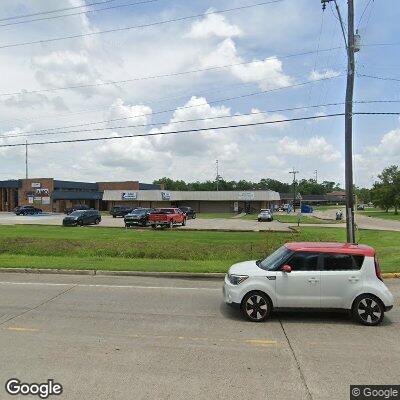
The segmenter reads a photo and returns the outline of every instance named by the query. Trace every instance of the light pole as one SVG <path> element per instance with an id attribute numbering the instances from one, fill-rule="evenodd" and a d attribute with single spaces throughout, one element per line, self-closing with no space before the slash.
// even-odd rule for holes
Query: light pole
<path id="1" fill-rule="evenodd" d="M 296 209 L 295 207 L 296 195 L 296 174 L 300 173 L 294 169 L 294 166 L 292 171 L 289 171 L 290 174 L 293 174 L 293 210 L 295 213 Z"/>

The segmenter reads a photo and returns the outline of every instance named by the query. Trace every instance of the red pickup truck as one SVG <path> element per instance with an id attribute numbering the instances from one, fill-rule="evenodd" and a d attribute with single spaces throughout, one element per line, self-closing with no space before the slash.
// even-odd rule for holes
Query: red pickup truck
<path id="1" fill-rule="evenodd" d="M 171 228 L 177 224 L 181 224 L 182 226 L 186 226 L 186 215 L 180 209 L 176 208 L 161 208 L 153 212 L 149 215 L 148 220 L 153 229 L 156 229 L 158 225 L 162 228 L 168 227 Z"/>

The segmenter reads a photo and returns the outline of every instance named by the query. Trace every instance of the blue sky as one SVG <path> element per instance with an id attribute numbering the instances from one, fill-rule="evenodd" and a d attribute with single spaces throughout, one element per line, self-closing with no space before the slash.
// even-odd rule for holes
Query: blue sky
<path id="1" fill-rule="evenodd" d="M 22 135 L 15 138 L 1 138 L 2 143 L 24 142 L 24 133 L 56 127 L 89 123 L 96 128 L 161 123 L 137 128 L 28 137 L 28 141 L 79 138 L 196 128 L 205 128 L 233 123 L 252 122 L 342 112 L 344 106 L 307 108 L 312 105 L 344 102 L 346 59 L 339 22 L 330 6 L 323 13 L 319 0 L 287 0 L 220 14 L 203 13 L 257 3 L 250 1 L 177 1 L 160 0 L 151 3 L 48 20 L 1 27 L 3 44 L 19 43 L 149 23 L 199 14 L 197 18 L 145 28 L 46 43 L 0 49 L 0 62 L 3 78 L 0 84 L 0 94 L 19 93 L 0 97 L 0 128 L 3 135 Z M 310 178 L 317 168 L 320 180 L 344 181 L 344 122 L 342 117 L 302 122 L 163 137 L 119 140 L 93 143 L 34 146 L 30 147 L 30 169 L 32 176 L 54 176 L 61 179 L 102 180 L 136 179 L 147 181 L 163 176 L 188 180 L 215 178 L 215 160 L 219 159 L 221 175 L 226 179 L 258 179 L 270 177 L 289 182 L 288 170 L 294 167 L 300 171 L 299 178 Z M 357 0 L 355 20 L 364 45 L 356 57 L 358 73 L 400 79 L 400 45 L 385 46 L 376 44 L 398 43 L 400 4 L 383 0 Z M 358 186 L 370 186 L 384 166 L 400 162 L 400 130 L 398 116 L 354 116 L 355 181 Z M 355 100 L 400 100 L 400 82 L 356 77 Z M 0 18 L 86 4 L 83 0 L 47 1 L 6 1 L 0 4 Z M 0 179 L 22 177 L 24 173 L 24 151 L 20 148 L 0 148 Z M 52 90 L 60 87 L 93 84 L 249 62 L 245 65 L 165 78 L 142 80 L 128 83 L 66 90 Z M 399 111 L 400 103 L 387 104 L 355 104 L 355 111 Z M 189 123 L 175 123 L 181 120 L 212 117 L 219 119 Z M 127 0 L 115 0 L 92 8 L 131 3 Z M 258 112 L 305 106 L 301 111 Z M 347 0 L 337 0 L 346 19 Z M 273 92 L 250 96 L 243 95 L 272 89 Z M 317 50 L 312 54 L 288 57 L 293 54 Z M 312 82 L 299 87 L 286 88 L 303 82 Z M 32 94 L 22 92 L 31 89 L 42 91 Z M 239 96 L 243 98 L 222 101 L 218 100 Z M 63 12 L 68 13 L 86 10 L 82 8 Z M 112 119 L 119 122 L 96 123 Z"/>

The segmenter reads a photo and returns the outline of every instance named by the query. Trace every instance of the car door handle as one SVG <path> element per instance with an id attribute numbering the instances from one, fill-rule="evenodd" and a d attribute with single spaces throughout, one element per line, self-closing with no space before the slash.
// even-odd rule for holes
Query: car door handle
<path id="1" fill-rule="evenodd" d="M 314 277 L 311 278 L 310 279 L 309 277 L 308 282 L 314 283 L 319 282 L 319 279 L 318 279 Z"/>
<path id="2" fill-rule="evenodd" d="M 359 281 L 359 278 L 357 277 L 352 276 L 354 277 L 350 277 L 347 279 L 351 282 L 355 282 Z"/>

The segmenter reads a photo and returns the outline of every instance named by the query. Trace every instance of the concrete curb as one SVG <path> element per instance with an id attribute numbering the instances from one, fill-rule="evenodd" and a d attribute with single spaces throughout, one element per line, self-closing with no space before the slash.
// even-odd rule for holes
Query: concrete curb
<path id="1" fill-rule="evenodd" d="M 0 268 L 0 273 L 21 273 L 44 274 L 54 274 L 77 275 L 119 276 L 131 276 L 154 277 L 167 278 L 190 279 L 215 279 L 219 280 L 225 277 L 225 273 L 199 273 L 177 272 L 161 272 L 139 271 L 124 271 L 102 270 L 70 270 L 66 269 L 24 268 Z M 400 273 L 383 273 L 382 276 L 385 279 L 400 279 Z"/>
<path id="2" fill-rule="evenodd" d="M 177 272 L 161 272 L 139 271 L 123 271 L 101 270 L 75 270 L 61 269 L 29 268 L 0 268 L 0 273 L 20 273 L 43 274 L 56 274 L 75 275 L 120 276 L 131 276 L 154 277 L 167 278 L 190 279 L 223 279 L 226 273 L 199 273 Z"/>

